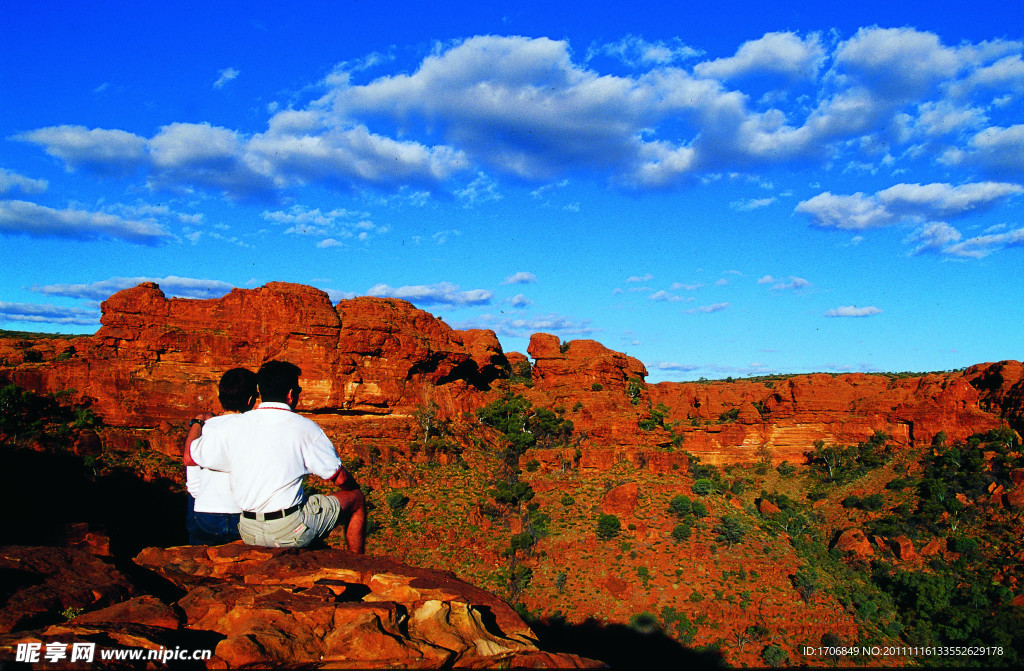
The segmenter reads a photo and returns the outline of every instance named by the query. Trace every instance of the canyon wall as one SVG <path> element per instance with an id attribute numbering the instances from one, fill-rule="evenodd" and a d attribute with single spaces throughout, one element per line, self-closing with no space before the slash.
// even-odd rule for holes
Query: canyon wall
<path id="1" fill-rule="evenodd" d="M 314 415 L 343 452 L 365 456 L 374 448 L 384 454 L 405 448 L 422 434 L 415 410 L 436 404 L 437 418 L 455 423 L 511 387 L 539 407 L 562 408 L 581 436 L 581 467 L 601 468 L 622 458 L 664 469 L 679 461 L 670 453 L 679 447 L 711 463 L 749 463 L 762 459 L 800 461 L 816 440 L 852 444 L 883 430 L 900 446 L 928 445 L 940 430 L 952 441 L 999 426 L 1006 419 L 1019 429 L 1024 412 L 1024 366 L 1016 361 L 980 364 L 962 371 L 906 377 L 866 374 L 811 374 L 752 381 L 645 384 L 646 370 L 641 362 L 591 340 L 560 341 L 554 334 L 535 334 L 530 341 L 531 383 L 520 384 L 509 375 L 528 361 L 521 353 L 504 353 L 494 333 L 486 330 L 454 330 L 437 318 L 403 300 L 361 297 L 332 304 L 326 293 L 307 286 L 275 282 L 256 289 L 235 289 L 220 299 L 168 299 L 156 284 L 147 283 L 119 292 L 103 303 L 102 325 L 95 335 L 61 340 L 0 339 L 0 379 L 45 394 L 71 389 L 105 420 L 107 444 L 128 449 L 142 439 L 166 454 L 176 454 L 188 419 L 201 410 L 219 411 L 215 388 L 222 372 L 239 365 L 255 369 L 272 358 L 292 361 L 303 369 L 300 411 Z"/>

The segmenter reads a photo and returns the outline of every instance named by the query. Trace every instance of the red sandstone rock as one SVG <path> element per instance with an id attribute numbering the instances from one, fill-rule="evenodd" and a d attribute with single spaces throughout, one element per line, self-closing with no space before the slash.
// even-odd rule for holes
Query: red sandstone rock
<path id="1" fill-rule="evenodd" d="M 915 559 L 917 556 L 912 541 L 904 535 L 896 538 L 892 539 L 892 545 L 898 559 L 902 561 L 909 561 Z"/>
<path id="2" fill-rule="evenodd" d="M 623 517 L 632 517 L 635 509 L 639 494 L 639 485 L 636 483 L 626 483 L 610 490 L 606 493 L 601 503 L 601 511 L 606 514 L 611 514 Z"/>
<path id="3" fill-rule="evenodd" d="M 862 530 L 854 528 L 842 532 L 832 547 L 843 552 L 850 552 L 860 559 L 872 556 L 874 555 L 874 550 L 870 542 Z"/>
<path id="4" fill-rule="evenodd" d="M 178 603 L 186 615 L 188 628 L 214 631 L 226 637 L 217 646 L 215 654 L 229 666 L 322 663 L 326 665 L 478 668 L 505 664 L 541 652 L 534 646 L 535 635 L 509 606 L 488 593 L 458 580 L 451 573 L 413 568 L 384 558 L 352 554 L 338 550 L 298 550 L 254 548 L 237 543 L 214 547 L 146 548 L 135 560 L 189 591 Z M 545 653 L 535 659 L 556 668 L 593 668 L 594 661 Z"/>
<path id="5" fill-rule="evenodd" d="M 768 517 L 779 513 L 782 511 L 777 506 L 767 499 L 759 499 L 757 503 L 759 512 L 763 516 Z"/>

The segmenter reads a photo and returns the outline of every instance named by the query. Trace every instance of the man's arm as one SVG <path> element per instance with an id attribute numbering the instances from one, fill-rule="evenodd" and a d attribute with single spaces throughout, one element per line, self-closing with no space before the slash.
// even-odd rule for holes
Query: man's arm
<path id="1" fill-rule="evenodd" d="M 189 430 L 184 443 L 183 454 L 183 461 L 186 466 L 199 466 L 193 459 L 191 453 L 191 444 L 202 435 L 202 431 L 203 423 L 214 416 L 212 413 L 200 413 L 195 416 L 193 420 L 199 420 L 190 423 Z"/>
<path id="2" fill-rule="evenodd" d="M 344 490 L 358 489 L 359 486 L 354 477 L 342 466 L 341 466 L 334 476 L 328 480 L 334 483 L 340 488 Z"/>

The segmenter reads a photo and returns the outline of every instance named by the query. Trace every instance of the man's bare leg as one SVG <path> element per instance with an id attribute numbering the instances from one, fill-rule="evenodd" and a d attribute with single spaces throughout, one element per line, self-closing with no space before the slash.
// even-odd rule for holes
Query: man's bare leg
<path id="1" fill-rule="evenodd" d="M 365 499 L 360 488 L 344 489 L 331 493 L 341 504 L 341 513 L 338 520 L 347 519 L 346 532 L 346 543 L 349 551 L 360 554 L 364 554 L 365 546 L 366 516 Z"/>

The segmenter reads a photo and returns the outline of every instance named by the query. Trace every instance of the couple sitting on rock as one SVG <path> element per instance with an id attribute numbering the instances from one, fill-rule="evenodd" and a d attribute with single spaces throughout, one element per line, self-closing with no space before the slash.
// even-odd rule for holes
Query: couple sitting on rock
<path id="1" fill-rule="evenodd" d="M 219 396 L 225 415 L 199 414 L 191 421 L 183 452 L 189 495 L 188 526 L 191 544 L 217 544 L 238 540 L 264 547 L 303 547 L 328 535 L 337 524 L 345 523 L 348 550 L 358 553 L 364 552 L 366 516 L 364 497 L 358 485 L 342 464 L 331 441 L 315 422 L 294 413 L 301 390 L 299 383 L 300 368 L 290 363 L 270 360 L 255 373 L 239 367 L 224 374 L 219 384 Z M 302 480 L 309 473 L 338 484 L 339 490 L 328 495 L 305 496 Z M 256 406 L 257 390 L 261 401 Z"/>

